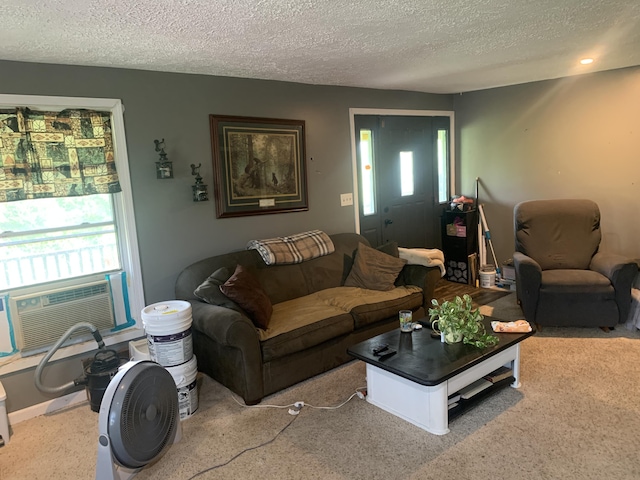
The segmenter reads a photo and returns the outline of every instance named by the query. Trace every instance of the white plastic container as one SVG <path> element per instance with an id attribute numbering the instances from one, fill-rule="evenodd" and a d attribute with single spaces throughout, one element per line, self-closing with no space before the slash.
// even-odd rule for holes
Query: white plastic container
<path id="1" fill-rule="evenodd" d="M 492 265 L 485 265 L 480 268 L 479 273 L 480 287 L 486 288 L 490 288 L 495 286 L 496 276 L 496 268 Z"/>
<path id="2" fill-rule="evenodd" d="M 0 381 L 0 437 L 1 435 L 4 442 L 4 446 L 8 444 L 10 440 L 9 425 L 7 412 L 6 407 L 6 393 L 3 386 Z"/>
<path id="3" fill-rule="evenodd" d="M 186 419 L 193 415 L 198 408 L 197 372 L 197 360 L 195 354 L 190 361 L 181 365 L 173 367 L 165 367 L 168 372 L 172 375 L 177 387 L 177 391 L 180 417 L 181 421 Z"/>
<path id="4" fill-rule="evenodd" d="M 129 354 L 130 360 L 135 361 L 151 360 L 149 353 L 148 346 L 148 342 L 146 338 L 138 340 L 129 342 Z"/>
<path id="5" fill-rule="evenodd" d="M 192 311 L 190 303 L 185 301 L 175 300 L 173 301 L 161 302 L 150 305 L 143 309 L 141 315 L 148 342 L 150 359 L 164 367 L 173 367 L 190 361 L 193 356 L 193 348 L 191 327 L 192 323 Z"/>

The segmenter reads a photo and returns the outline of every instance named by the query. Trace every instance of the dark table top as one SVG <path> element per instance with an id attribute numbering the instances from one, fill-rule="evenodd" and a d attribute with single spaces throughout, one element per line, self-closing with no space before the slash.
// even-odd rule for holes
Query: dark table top
<path id="1" fill-rule="evenodd" d="M 439 337 L 434 339 L 431 335 L 432 331 L 427 318 L 417 321 L 424 326 L 421 330 L 415 330 L 410 333 L 401 332 L 398 328 L 392 331 L 379 335 L 348 348 L 348 353 L 354 357 L 375 366 L 425 386 L 437 385 L 461 372 L 502 351 L 516 344 L 535 333 L 535 326 L 529 333 L 496 333 L 500 342 L 495 346 L 482 349 L 462 342 L 450 345 L 441 342 Z M 381 359 L 373 354 L 373 348 L 380 344 L 388 344 L 389 348 L 397 350 L 397 354 Z M 486 315 L 484 321 L 487 332 L 492 333 L 490 322 L 498 319 Z"/>

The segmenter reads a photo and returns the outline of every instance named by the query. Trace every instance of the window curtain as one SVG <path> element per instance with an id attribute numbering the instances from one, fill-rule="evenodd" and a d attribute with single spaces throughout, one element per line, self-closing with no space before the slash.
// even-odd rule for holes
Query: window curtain
<path id="1" fill-rule="evenodd" d="M 110 112 L 74 109 L 69 109 L 57 112 L 31 110 L 27 108 L 0 109 L 0 202 L 53 197 L 64 197 L 117 192 L 121 191 L 115 166 Z"/>

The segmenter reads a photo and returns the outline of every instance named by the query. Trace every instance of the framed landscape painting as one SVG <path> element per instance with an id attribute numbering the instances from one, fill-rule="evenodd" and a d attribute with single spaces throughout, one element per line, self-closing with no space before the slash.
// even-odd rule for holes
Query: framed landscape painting
<path id="1" fill-rule="evenodd" d="M 216 217 L 221 218 L 308 210 L 307 179 L 305 156 L 305 121 L 246 117 L 210 115 L 216 206 Z"/>

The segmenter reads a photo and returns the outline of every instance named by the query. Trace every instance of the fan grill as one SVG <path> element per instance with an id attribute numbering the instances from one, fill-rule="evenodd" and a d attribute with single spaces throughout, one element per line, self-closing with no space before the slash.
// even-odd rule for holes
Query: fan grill
<path id="1" fill-rule="evenodd" d="M 173 441 L 179 419 L 177 392 L 175 382 L 167 370 L 160 366 L 149 362 L 143 362 L 131 368 L 121 383 L 117 395 L 121 395 L 120 400 L 115 397 L 112 405 L 119 406 L 119 412 L 110 412 L 110 434 L 114 456 L 121 465 L 131 468 L 137 468 L 145 465 L 157 457 Z M 125 379 L 130 381 L 124 387 Z"/>

